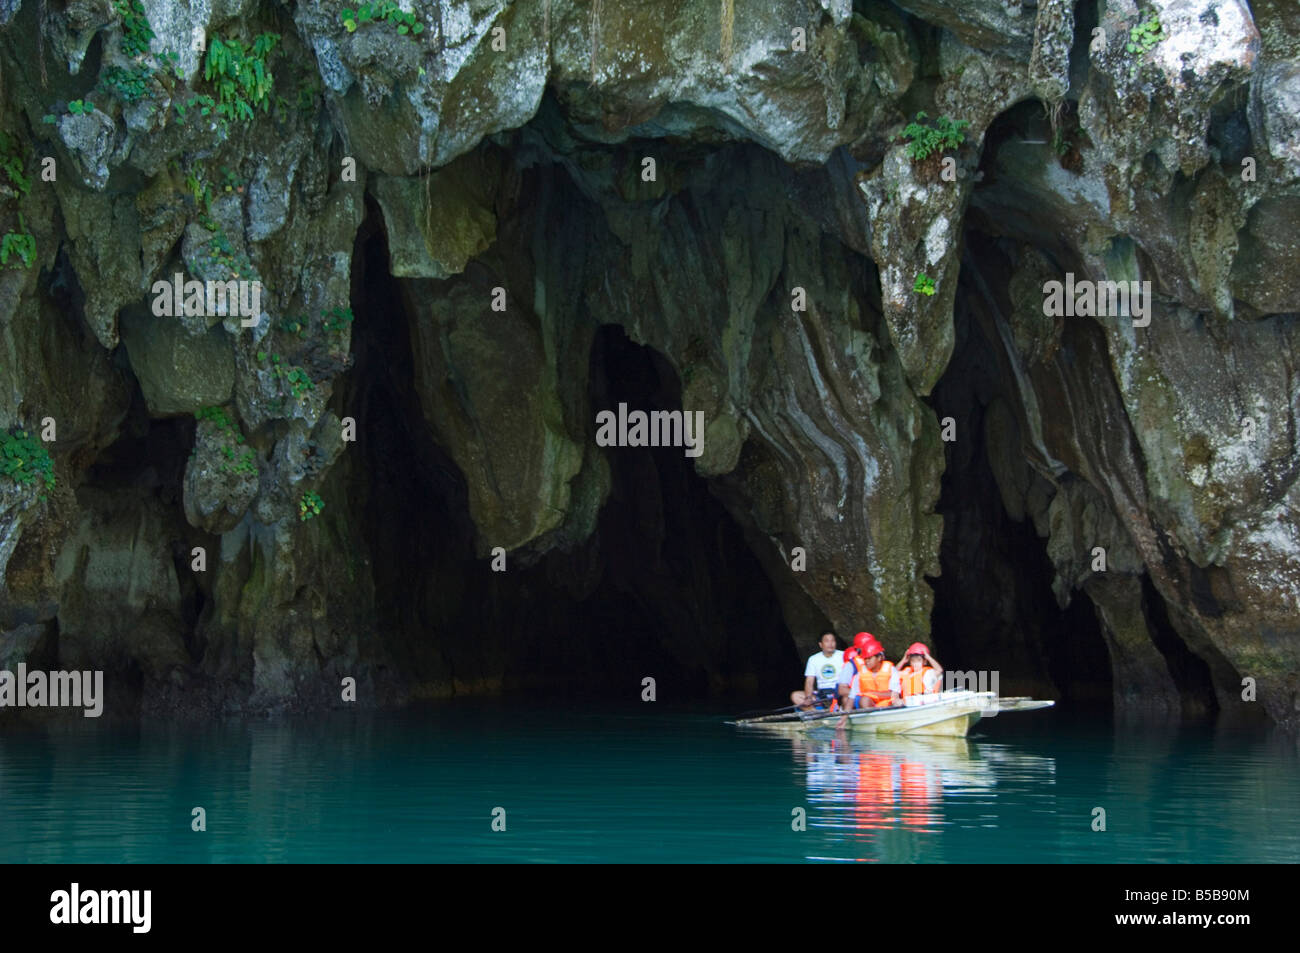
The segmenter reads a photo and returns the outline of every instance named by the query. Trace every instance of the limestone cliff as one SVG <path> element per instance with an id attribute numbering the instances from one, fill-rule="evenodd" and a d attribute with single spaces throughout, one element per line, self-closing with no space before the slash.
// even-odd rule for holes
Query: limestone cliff
<path id="1" fill-rule="evenodd" d="M 373 701 L 570 684 L 578 671 L 602 680 L 629 667 L 676 674 L 684 693 L 755 685 L 808 651 L 820 627 L 879 632 L 890 649 L 932 638 L 937 655 L 1058 695 L 1095 677 L 1120 706 L 1169 711 L 1243 707 L 1243 678 L 1275 721 L 1300 720 L 1300 447 L 1297 442 L 1300 281 L 1300 14 L 1290 0 L 770 0 L 583 0 L 291 4 L 252 0 L 0 1 L 0 234 L 0 429 L 8 436 L 0 488 L 0 664 L 26 659 L 111 670 L 144 706 L 203 710 L 328 705 L 351 674 Z M 705 414 L 704 454 L 692 460 L 597 446 L 594 414 L 622 399 Z M 1049 314 L 1043 286 L 1070 281 L 1150 283 L 1149 314 Z M 258 312 L 159 313 L 157 283 L 259 282 Z M 961 121 L 957 136 L 923 157 L 914 126 Z"/>

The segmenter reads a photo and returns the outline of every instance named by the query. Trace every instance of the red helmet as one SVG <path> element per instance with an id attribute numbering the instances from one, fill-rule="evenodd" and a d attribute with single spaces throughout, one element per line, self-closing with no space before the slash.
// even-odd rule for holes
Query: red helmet
<path id="1" fill-rule="evenodd" d="M 858 650 L 855 648 L 848 648 L 843 655 L 843 662 L 847 664 L 851 662 L 858 657 Z"/>
<path id="2" fill-rule="evenodd" d="M 928 648 L 924 643 L 916 642 L 909 646 L 906 651 L 905 656 L 918 655 L 929 655 Z"/>
<path id="3" fill-rule="evenodd" d="M 867 632 L 860 632 L 855 637 L 854 642 L 854 646 L 858 651 L 858 656 L 865 659 L 878 654 L 884 654 L 883 648 L 873 635 Z"/>

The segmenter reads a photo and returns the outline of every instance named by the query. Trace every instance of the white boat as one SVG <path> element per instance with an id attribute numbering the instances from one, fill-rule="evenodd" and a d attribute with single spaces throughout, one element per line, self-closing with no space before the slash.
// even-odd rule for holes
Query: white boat
<path id="1" fill-rule="evenodd" d="M 801 732 L 846 729 L 858 733 L 955 736 L 963 738 L 980 718 L 1010 712 L 1035 710 L 1053 706 L 1055 701 L 1018 697 L 1002 698 L 995 693 L 959 690 L 911 697 L 903 704 L 882 708 L 824 713 L 791 712 L 738 720 L 728 723 L 741 727 L 786 732 Z"/>

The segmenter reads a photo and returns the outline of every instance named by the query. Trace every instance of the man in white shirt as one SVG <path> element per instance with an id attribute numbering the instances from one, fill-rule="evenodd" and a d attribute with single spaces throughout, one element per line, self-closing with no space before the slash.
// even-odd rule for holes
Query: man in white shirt
<path id="1" fill-rule="evenodd" d="M 793 692 L 790 697 L 795 706 L 805 710 L 820 708 L 829 709 L 836 697 L 838 676 L 843 665 L 843 652 L 838 649 L 836 636 L 829 632 L 822 635 L 820 642 L 820 651 L 809 657 L 805 667 L 805 681 L 803 690 Z"/>

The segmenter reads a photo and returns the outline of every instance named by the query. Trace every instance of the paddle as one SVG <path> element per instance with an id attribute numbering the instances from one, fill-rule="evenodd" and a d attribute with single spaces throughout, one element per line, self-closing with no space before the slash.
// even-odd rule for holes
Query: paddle
<path id="1" fill-rule="evenodd" d="M 755 717 L 778 714 L 793 711 L 799 707 L 795 705 L 792 705 L 774 710 L 756 710 L 743 713 L 736 717 L 740 718 Z"/>

